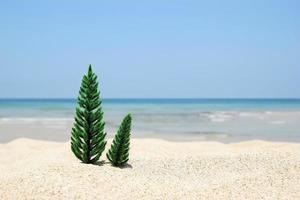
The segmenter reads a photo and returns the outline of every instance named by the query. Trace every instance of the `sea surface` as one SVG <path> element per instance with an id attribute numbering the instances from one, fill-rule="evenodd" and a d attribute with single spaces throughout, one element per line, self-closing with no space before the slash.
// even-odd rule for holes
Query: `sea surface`
<path id="1" fill-rule="evenodd" d="M 122 119 L 127 113 L 131 113 L 133 117 L 133 126 L 132 137 L 148 137 L 161 138 L 169 140 L 180 140 L 184 141 L 197 140 L 209 140 L 227 142 L 232 142 L 244 140 L 255 140 L 253 139 L 279 141 L 300 142 L 300 99 L 104 99 L 102 103 L 108 136 L 112 136 L 115 133 Z M 70 134 L 70 130 L 72 126 L 76 104 L 76 99 L 0 99 L 0 142 L 6 142 L 19 137 L 27 137 L 39 139 L 46 139 L 58 141 L 68 141 Z"/>

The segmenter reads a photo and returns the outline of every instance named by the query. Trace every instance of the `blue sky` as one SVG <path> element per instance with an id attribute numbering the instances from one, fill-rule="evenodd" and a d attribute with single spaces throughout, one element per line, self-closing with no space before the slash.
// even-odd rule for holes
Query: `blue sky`
<path id="1" fill-rule="evenodd" d="M 33 1 L 12 1 L 0 2 L 0 98 L 67 98 L 77 96 L 81 78 L 90 63 L 99 77 L 102 97 L 107 98 L 235 98 L 291 97 L 300 99 L 300 1 L 265 0 L 225 1 L 175 1 L 154 0 L 148 1 Z"/>

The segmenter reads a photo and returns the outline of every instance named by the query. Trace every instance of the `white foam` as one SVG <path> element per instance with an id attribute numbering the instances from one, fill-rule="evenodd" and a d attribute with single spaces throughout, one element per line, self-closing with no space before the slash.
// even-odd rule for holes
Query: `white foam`
<path id="1" fill-rule="evenodd" d="M 276 120 L 278 121 L 271 121 L 268 123 L 273 124 L 278 124 L 278 125 L 282 124 L 286 124 L 286 121 L 280 120 Z"/>
<path id="2" fill-rule="evenodd" d="M 215 113 L 208 115 L 208 119 L 209 118 L 211 122 L 224 122 L 232 119 L 233 118 L 233 114 L 226 112 L 215 112 Z"/>
<path id="3" fill-rule="evenodd" d="M 46 124 L 66 124 L 71 122 L 74 120 L 71 118 L 0 118 L 0 124 L 33 124 L 37 123 Z"/>

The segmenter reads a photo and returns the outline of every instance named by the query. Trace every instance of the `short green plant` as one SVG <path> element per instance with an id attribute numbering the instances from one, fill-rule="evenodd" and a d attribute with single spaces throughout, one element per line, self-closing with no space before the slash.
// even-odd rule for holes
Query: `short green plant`
<path id="1" fill-rule="evenodd" d="M 104 150 L 106 145 L 104 128 L 105 124 L 103 120 L 103 114 L 101 106 L 100 91 L 98 90 L 98 86 L 97 77 L 92 70 L 91 64 L 90 66 L 89 64 L 88 73 L 84 75 L 82 80 L 78 98 L 77 101 L 78 105 L 77 105 L 74 125 L 72 129 L 71 136 L 71 148 L 76 157 L 84 163 L 94 163 L 98 161 L 101 155 Z"/>
<path id="2" fill-rule="evenodd" d="M 131 129 L 131 125 L 132 119 L 130 114 L 128 114 L 123 120 L 118 130 L 118 131 L 113 140 L 111 147 L 106 155 L 109 160 L 113 166 L 119 167 L 124 165 L 128 162 L 129 158 L 130 135 Z"/>

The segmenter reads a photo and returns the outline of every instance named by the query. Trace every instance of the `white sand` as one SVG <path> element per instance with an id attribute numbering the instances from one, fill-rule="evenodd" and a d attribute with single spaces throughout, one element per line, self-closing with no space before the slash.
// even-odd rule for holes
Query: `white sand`
<path id="1" fill-rule="evenodd" d="M 300 144 L 276 143 L 253 141 L 234 144 L 225 144 L 214 142 L 192 142 L 182 143 L 151 139 L 133 139 L 129 166 L 122 169 L 110 166 L 104 155 L 100 158 L 105 159 L 106 163 L 101 166 L 83 164 L 72 155 L 69 143 L 57 143 L 38 141 L 26 139 L 18 139 L 7 144 L 0 144 L 0 199 L 6 200 L 15 199 L 134 199 L 300 199 Z"/>

